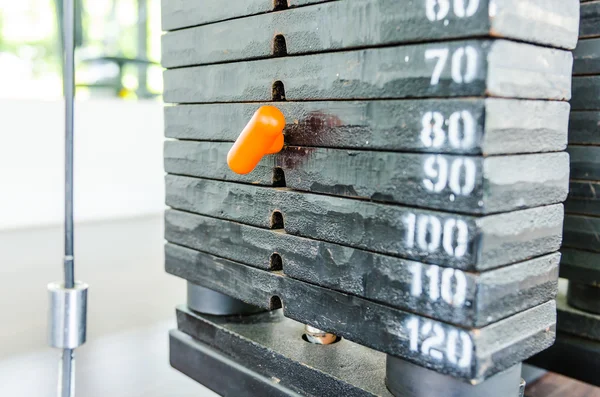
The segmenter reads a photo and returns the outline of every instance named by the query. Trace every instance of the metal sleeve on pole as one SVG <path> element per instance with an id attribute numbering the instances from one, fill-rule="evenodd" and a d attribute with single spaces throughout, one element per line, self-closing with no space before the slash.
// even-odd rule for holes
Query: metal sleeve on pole
<path id="1" fill-rule="evenodd" d="M 49 298 L 50 302 L 49 313 L 48 341 L 51 347 L 65 349 L 73 349 L 85 343 L 86 339 L 86 329 L 87 295 L 88 285 L 80 282 L 76 282 L 74 288 L 64 288 L 64 284 L 60 283 L 50 283 L 48 286 Z"/>

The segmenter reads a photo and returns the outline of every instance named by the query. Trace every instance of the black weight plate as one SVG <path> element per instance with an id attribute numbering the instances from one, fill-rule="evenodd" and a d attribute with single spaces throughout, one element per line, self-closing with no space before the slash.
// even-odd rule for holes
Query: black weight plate
<path id="1" fill-rule="evenodd" d="M 162 18 L 162 26 L 163 30 L 171 30 L 210 23 L 262 13 L 290 7 L 295 7 L 325 2 L 330 0 L 245 0 L 241 1 L 237 0 L 226 1 L 222 0 L 184 0 L 170 1 L 166 0 L 161 2 L 162 6 L 161 14 Z"/>
<path id="2" fill-rule="evenodd" d="M 597 341 L 600 341 L 600 315 L 589 313 L 578 309 L 572 306 L 567 303 L 567 297 L 560 292 L 556 300 L 557 306 L 557 331 L 566 333 Z"/>
<path id="3" fill-rule="evenodd" d="M 477 217 L 431 211 L 335 197 L 297 192 L 282 188 L 277 189 L 179 176 L 166 175 L 166 204 L 173 208 L 265 228 L 271 227 L 275 212 L 283 221 L 285 229 L 289 234 L 306 237 L 424 262 L 468 270 L 473 269 L 483 270 L 524 260 L 558 250 L 560 245 L 563 216 L 563 205 L 556 205 L 482 217 Z M 426 236 L 434 233 L 436 237 L 429 240 Z M 468 232 L 463 240 L 464 229 Z"/>
<path id="4" fill-rule="evenodd" d="M 585 39 L 579 41 L 573 54 L 574 58 L 573 71 L 573 75 L 581 75 L 600 74 L 600 38 L 595 38 L 591 39 Z"/>
<path id="5" fill-rule="evenodd" d="M 564 221 L 564 237 L 563 246 L 570 248 L 574 248 L 597 252 L 600 252 L 600 242 L 599 238 L 600 234 L 600 218 L 580 215 L 566 214 Z"/>
<path id="6" fill-rule="evenodd" d="M 482 157 L 350 150 L 288 146 L 275 156 L 266 156 L 252 173 L 241 175 L 232 172 L 227 165 L 227 155 L 232 143 L 210 142 L 166 141 L 164 151 L 165 171 L 173 174 L 256 184 L 268 186 L 273 185 L 273 168 L 278 167 L 285 177 L 285 186 L 294 190 L 356 198 L 464 213 L 486 214 L 503 212 L 563 202 L 567 198 L 569 178 L 569 156 L 565 153 L 552 153 L 509 156 Z"/>
<path id="7" fill-rule="evenodd" d="M 201 103 L 280 100 L 381 99 L 432 97 L 491 96 L 543 99 L 569 100 L 571 91 L 572 56 L 570 52 L 503 40 L 465 40 L 439 43 L 421 44 L 299 56 L 197 67 L 169 69 L 164 72 L 164 101 L 170 103 Z"/>
<path id="8" fill-rule="evenodd" d="M 570 176 L 572 179 L 583 180 L 600 180 L 600 146 L 585 146 L 569 145 L 567 151 L 570 156 L 570 161 L 571 167 Z"/>
<path id="9" fill-rule="evenodd" d="M 600 145 L 600 111 L 573 111 L 570 116 L 568 139 L 570 144 L 593 145 Z"/>
<path id="10" fill-rule="evenodd" d="M 433 2 L 409 2 L 393 0 L 358 0 L 330 2 L 311 7 L 304 7 L 284 12 L 269 13 L 171 32 L 162 37 L 162 63 L 165 68 L 267 58 L 272 56 L 293 55 L 386 45 L 486 36 L 509 38 L 527 42 L 570 49 L 574 48 L 577 40 L 578 14 L 579 3 L 575 0 L 548 0 L 543 2 L 527 0 L 494 1 L 490 7 L 489 0 L 471 1 L 461 7 L 456 1 L 453 8 L 450 0 L 441 0 L 437 8 Z M 553 23 L 553 18 L 560 17 L 561 24 Z"/>
<path id="11" fill-rule="evenodd" d="M 555 344 L 551 347 L 528 360 L 527 363 L 551 371 L 556 372 L 575 379 L 598 386 L 600 386 L 600 378 L 598 375 L 598 368 L 600 368 L 600 342 L 590 340 L 565 333 L 558 332 Z"/>
<path id="12" fill-rule="evenodd" d="M 600 110 L 600 76 L 574 76 L 572 83 L 572 90 L 573 96 L 571 102 L 572 110 Z"/>
<path id="13" fill-rule="evenodd" d="M 179 211 L 168 210 L 165 217 L 165 239 L 169 242 L 263 269 L 282 269 L 286 276 L 395 307 L 450 323 L 469 327 L 486 325 L 554 298 L 557 287 L 560 254 L 556 253 L 482 273 L 471 273 L 456 269 L 439 267 L 310 239 L 289 235 L 282 231 L 262 229 L 233 222 L 210 218 Z"/>
<path id="14" fill-rule="evenodd" d="M 279 102 L 275 105 L 282 111 L 286 119 L 285 136 L 286 144 L 294 146 L 369 149 L 396 151 L 468 154 L 503 154 L 560 151 L 566 148 L 570 104 L 565 102 L 516 100 L 489 98 L 487 99 L 399 100 L 350 102 L 344 101 L 318 102 Z M 190 140 L 234 142 L 257 108 L 271 103 L 229 103 L 221 104 L 179 105 L 165 107 L 165 135 L 170 138 Z M 571 123 L 571 135 L 576 125 Z"/>
<path id="15" fill-rule="evenodd" d="M 588 313 L 594 314 L 600 319 L 600 286 L 596 285 L 591 285 L 588 283 L 580 283 L 570 280 L 567 293 L 567 301 L 568 305 Z M 595 326 L 597 334 L 600 335 L 600 324 L 596 321 Z"/>
<path id="16" fill-rule="evenodd" d="M 551 345 L 554 341 L 555 317 L 555 302 L 551 301 L 482 328 L 474 329 L 465 329 L 419 316 L 289 278 L 277 273 L 268 272 L 178 246 L 167 244 L 166 249 L 166 269 L 169 273 L 257 306 L 274 309 L 281 305 L 287 317 L 375 349 L 407 360 L 413 363 L 475 384 L 518 363 Z"/>
<path id="17" fill-rule="evenodd" d="M 595 37 L 600 36 L 600 1 L 592 1 L 581 5 L 580 14 L 580 20 L 579 37 L 582 38 L 591 37 Z"/>
<path id="18" fill-rule="evenodd" d="M 560 249 L 562 254 L 560 266 L 560 277 L 574 281 L 600 285 L 600 253 L 567 248 Z"/>
<path id="19" fill-rule="evenodd" d="M 600 216 L 600 182 L 579 180 L 571 180 L 570 182 L 568 199 L 565 203 L 565 209 L 566 213 L 583 215 Z"/>

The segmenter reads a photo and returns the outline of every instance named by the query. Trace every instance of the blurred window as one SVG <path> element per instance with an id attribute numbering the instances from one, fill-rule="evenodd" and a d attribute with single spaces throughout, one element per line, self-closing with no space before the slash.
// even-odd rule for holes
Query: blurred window
<path id="1" fill-rule="evenodd" d="M 76 61 L 77 75 L 77 94 L 79 98 L 90 97 L 152 98 L 160 96 L 162 89 L 162 70 L 159 64 L 160 56 L 160 0 L 75 0 L 77 5 Z M 61 33 L 62 19 L 62 0 L 0 0 L 0 98 L 56 99 L 62 96 L 61 63 L 62 39 Z"/>

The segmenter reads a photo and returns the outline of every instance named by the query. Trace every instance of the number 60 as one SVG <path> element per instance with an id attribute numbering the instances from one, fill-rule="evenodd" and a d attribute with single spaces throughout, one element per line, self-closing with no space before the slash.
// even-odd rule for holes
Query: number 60
<path id="1" fill-rule="evenodd" d="M 444 19 L 448 15 L 450 8 L 450 0 L 426 0 L 426 17 L 432 22 Z M 471 17 L 477 12 L 479 5 L 479 0 L 453 0 L 453 10 L 455 15 L 460 18 Z"/>

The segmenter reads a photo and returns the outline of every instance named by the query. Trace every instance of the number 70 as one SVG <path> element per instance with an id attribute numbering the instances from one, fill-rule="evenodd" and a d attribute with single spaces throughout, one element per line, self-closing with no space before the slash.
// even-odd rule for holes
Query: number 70
<path id="1" fill-rule="evenodd" d="M 451 76 L 453 81 L 459 84 L 473 82 L 477 76 L 478 54 L 477 50 L 470 46 L 457 48 L 452 55 L 451 70 Z M 440 49 L 427 49 L 425 52 L 425 60 L 437 59 L 431 78 L 431 85 L 437 85 L 445 68 L 449 55 L 449 48 L 442 48 Z M 463 61 L 466 57 L 466 66 L 463 71 Z"/>

